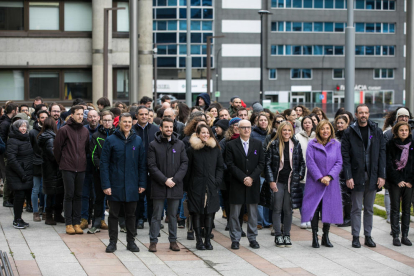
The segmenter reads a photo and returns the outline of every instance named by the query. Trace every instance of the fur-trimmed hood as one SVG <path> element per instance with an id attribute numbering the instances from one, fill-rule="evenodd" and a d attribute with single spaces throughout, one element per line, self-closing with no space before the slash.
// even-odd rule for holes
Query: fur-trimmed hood
<path id="1" fill-rule="evenodd" d="M 216 140 L 212 137 L 210 137 L 206 143 L 203 143 L 200 138 L 197 137 L 196 133 L 193 133 L 189 141 L 192 148 L 196 150 L 198 150 L 202 149 L 206 145 L 211 148 L 215 148 L 217 145 Z"/>

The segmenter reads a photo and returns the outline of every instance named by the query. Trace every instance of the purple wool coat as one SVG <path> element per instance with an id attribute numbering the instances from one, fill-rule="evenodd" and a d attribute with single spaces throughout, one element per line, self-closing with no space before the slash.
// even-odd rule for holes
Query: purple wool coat
<path id="1" fill-rule="evenodd" d="M 317 142 L 315 138 L 309 142 L 306 155 L 307 177 L 302 206 L 302 222 L 310 222 L 321 200 L 323 200 L 322 209 L 322 223 L 343 224 L 343 218 L 341 192 L 339 180 L 339 174 L 342 168 L 342 163 L 341 144 L 336 139 L 332 139 L 325 147 Z M 333 179 L 328 186 L 326 186 L 318 180 L 327 175 L 331 175 Z"/>

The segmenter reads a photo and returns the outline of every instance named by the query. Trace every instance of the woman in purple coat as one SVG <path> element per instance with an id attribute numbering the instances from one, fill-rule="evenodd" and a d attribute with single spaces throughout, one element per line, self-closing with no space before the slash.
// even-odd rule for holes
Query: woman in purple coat
<path id="1" fill-rule="evenodd" d="M 309 142 L 306 155 L 307 175 L 307 179 L 303 201 L 302 210 L 302 222 L 311 221 L 311 224 L 313 236 L 312 247 L 319 248 L 318 235 L 318 230 L 319 210 L 322 214 L 323 229 L 322 244 L 328 247 L 333 247 L 328 236 L 331 223 L 336 224 L 343 224 L 341 192 L 339 181 L 339 174 L 342 168 L 341 144 L 335 138 L 333 126 L 327 120 L 323 120 L 317 125 L 316 132 L 316 138 Z"/>

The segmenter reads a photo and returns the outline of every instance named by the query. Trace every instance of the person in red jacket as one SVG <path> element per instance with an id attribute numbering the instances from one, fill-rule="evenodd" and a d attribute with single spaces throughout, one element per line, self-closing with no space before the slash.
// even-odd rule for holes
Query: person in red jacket
<path id="1" fill-rule="evenodd" d="M 71 116 L 66 125 L 59 130 L 54 141 L 54 155 L 61 171 L 64 184 L 64 213 L 66 224 L 66 233 L 71 235 L 75 234 L 83 234 L 83 230 L 80 228 L 81 212 L 81 202 L 82 190 L 85 174 L 87 161 L 86 157 L 89 149 L 89 131 L 82 125 L 84 110 L 82 106 L 73 106 L 71 109 Z"/>

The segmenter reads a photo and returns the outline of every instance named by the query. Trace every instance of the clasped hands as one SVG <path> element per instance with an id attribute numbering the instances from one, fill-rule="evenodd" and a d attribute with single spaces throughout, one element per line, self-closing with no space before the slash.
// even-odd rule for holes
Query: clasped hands
<path id="1" fill-rule="evenodd" d="M 350 178 L 352 179 L 346 180 L 346 184 L 349 189 L 354 189 L 355 184 L 354 183 L 353 178 Z M 386 179 L 378 177 L 380 178 L 377 179 L 377 185 L 380 190 L 385 184 L 385 180 Z M 398 185 L 400 186 L 401 181 Z M 408 183 L 403 182 L 406 184 Z M 411 187 L 411 184 L 410 185 Z"/>
<path id="2" fill-rule="evenodd" d="M 104 194 L 108 195 L 108 196 L 112 195 L 112 193 L 111 188 L 108 188 L 103 190 Z M 145 191 L 145 188 L 139 188 L 139 192 L 140 194 Z"/>
<path id="3" fill-rule="evenodd" d="M 322 183 L 327 186 L 329 186 L 331 179 L 329 176 L 325 176 L 321 178 L 320 181 Z"/>
<path id="4" fill-rule="evenodd" d="M 412 188 L 412 184 L 409 183 L 404 181 L 402 181 L 398 183 L 398 187 L 402 188 L 405 187 Z"/>
<path id="5" fill-rule="evenodd" d="M 167 187 L 168 186 L 170 188 L 172 188 L 176 185 L 175 182 L 172 181 L 172 177 L 170 177 L 170 179 L 169 177 L 165 183 Z"/>

